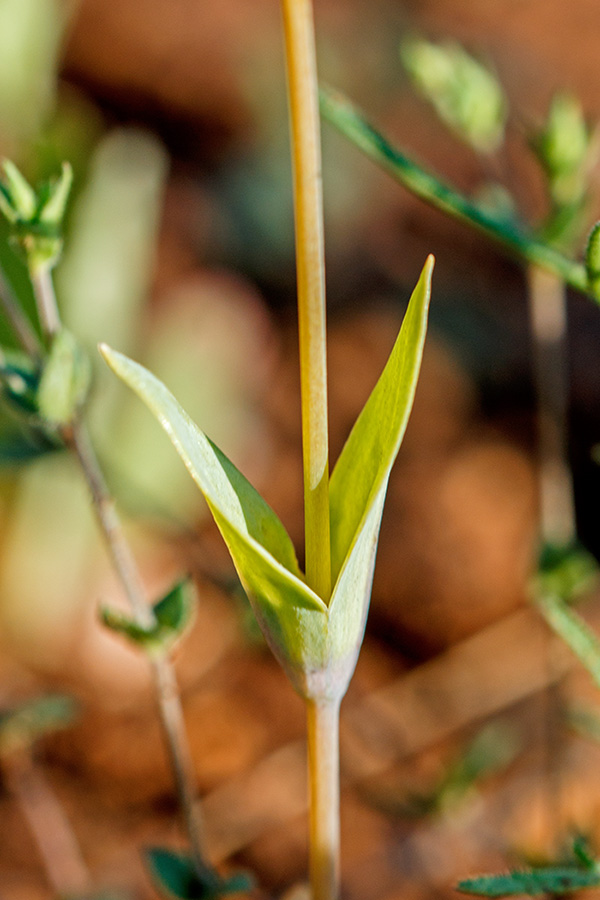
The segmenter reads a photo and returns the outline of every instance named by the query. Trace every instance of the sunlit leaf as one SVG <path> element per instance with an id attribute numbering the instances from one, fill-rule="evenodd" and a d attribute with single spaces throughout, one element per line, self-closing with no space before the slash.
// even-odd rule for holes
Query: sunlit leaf
<path id="1" fill-rule="evenodd" d="M 252 602 L 257 616 L 273 650 L 289 672 L 297 667 L 313 668 L 320 663 L 319 652 L 312 641 L 303 641 L 299 619 L 303 610 L 317 613 L 318 624 L 323 628 L 327 615 L 327 606 L 305 583 L 299 569 L 292 542 L 278 517 L 242 474 L 191 420 L 163 384 L 144 368 L 120 354 L 103 346 L 102 351 L 107 361 L 119 377 L 135 391 L 159 420 L 204 496 L 227 545 L 241 581 Z"/>

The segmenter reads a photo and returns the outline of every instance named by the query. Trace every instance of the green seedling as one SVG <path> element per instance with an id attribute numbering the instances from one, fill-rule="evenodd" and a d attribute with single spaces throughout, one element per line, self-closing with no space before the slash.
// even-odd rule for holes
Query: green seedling
<path id="1" fill-rule="evenodd" d="M 150 848 L 145 853 L 146 862 L 154 883 L 164 896 L 176 900 L 216 900 L 220 897 L 251 890 L 254 885 L 253 879 L 245 873 L 238 873 L 225 878 L 220 877 L 213 869 L 206 867 L 201 869 L 188 855 L 165 850 L 161 848 Z"/>
<path id="2" fill-rule="evenodd" d="M 177 584 L 169 593 L 152 607 L 154 621 L 147 625 L 143 624 L 129 616 L 107 608 L 101 609 L 101 618 L 105 626 L 122 635 L 134 644 L 152 655 L 168 655 L 185 635 L 193 620 L 196 598 L 191 582 L 187 580 Z"/>

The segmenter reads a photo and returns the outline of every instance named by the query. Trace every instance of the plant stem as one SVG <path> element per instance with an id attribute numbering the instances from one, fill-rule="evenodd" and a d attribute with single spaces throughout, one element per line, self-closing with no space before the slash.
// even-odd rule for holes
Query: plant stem
<path id="1" fill-rule="evenodd" d="M 537 399 L 540 511 L 540 530 L 543 541 L 563 545 L 571 543 L 575 539 L 576 531 L 572 479 L 567 457 L 568 409 L 566 343 L 567 313 L 564 281 L 532 264 L 527 270 L 529 309 L 533 342 L 533 372 Z"/>
<path id="2" fill-rule="evenodd" d="M 305 539 L 306 575 L 308 584 L 327 603 L 331 593 L 327 400 L 325 288 L 319 111 L 312 0 L 282 0 L 286 54 L 294 181 L 302 415 L 304 475 Z"/>
<path id="3" fill-rule="evenodd" d="M 63 435 L 65 441 L 77 458 L 91 494 L 94 508 L 112 561 L 129 601 L 135 619 L 140 625 L 147 626 L 154 624 L 154 613 L 145 600 L 140 574 L 123 531 L 114 500 L 108 489 L 86 430 L 81 423 L 74 423 L 70 432 Z M 149 657 L 156 693 L 160 718 L 172 767 L 181 809 L 196 864 L 200 867 L 205 866 L 202 846 L 200 820 L 195 800 L 195 777 L 174 670 L 169 660 L 164 657 Z"/>
<path id="4" fill-rule="evenodd" d="M 340 824 L 339 819 L 339 700 L 325 700 L 321 701 L 307 700 L 308 753 L 310 788 L 310 867 L 312 900 L 335 900 L 339 895 Z"/>
<path id="5" fill-rule="evenodd" d="M 51 338 L 61 329 L 61 321 L 54 289 L 51 271 L 47 265 L 39 268 L 30 270 L 30 275 L 42 328 L 46 337 Z"/>
<path id="6" fill-rule="evenodd" d="M 29 752 L 20 752 L 19 757 L 4 761 L 3 774 L 8 787 L 19 806 L 37 846 L 39 854 L 43 862 L 48 882 L 57 895 L 65 896 L 89 894 L 92 886 L 90 876 L 74 834 L 62 808 L 53 791 L 41 772 L 34 766 Z"/>
<path id="7" fill-rule="evenodd" d="M 598 298 L 591 292 L 585 266 L 581 263 L 570 259 L 522 229 L 517 223 L 498 219 L 421 167 L 391 145 L 344 96 L 330 89 L 321 89 L 321 110 L 325 118 L 369 157 L 384 169 L 411 192 L 435 208 L 462 222 L 474 227 L 521 259 L 547 270 L 577 290 L 587 294 L 598 302 Z"/>
<path id="8" fill-rule="evenodd" d="M 86 428 L 79 418 L 67 428 L 62 429 L 62 438 L 77 460 L 90 492 L 94 509 L 113 565 L 127 597 L 134 617 L 138 624 L 146 627 L 154 625 L 154 613 L 146 601 L 142 580 L 130 547 L 125 537 L 114 499 L 109 490 Z M 195 776 L 174 669 L 167 657 L 149 657 L 161 723 L 172 768 L 181 810 L 194 859 L 199 871 L 206 868 L 202 844 L 202 829 L 196 799 Z M 60 329 L 61 323 L 50 270 L 43 270 L 31 276 L 40 317 L 45 334 L 50 337 Z"/>

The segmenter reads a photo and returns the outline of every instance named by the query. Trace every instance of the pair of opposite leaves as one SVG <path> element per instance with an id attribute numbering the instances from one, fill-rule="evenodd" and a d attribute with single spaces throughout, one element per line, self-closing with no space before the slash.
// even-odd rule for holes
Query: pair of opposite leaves
<path id="1" fill-rule="evenodd" d="M 104 345 L 100 349 L 116 374 L 138 394 L 162 425 L 205 498 L 226 543 L 239 576 L 267 640 L 298 692 L 315 700 L 341 700 L 355 666 L 363 636 L 370 595 L 379 530 L 389 475 L 404 435 L 416 388 L 426 332 L 433 258 L 429 256 L 412 296 L 403 323 L 387 364 L 353 428 L 334 469 L 330 481 L 331 551 L 333 590 L 330 597 L 319 597 L 306 583 L 298 565 L 292 541 L 278 517 L 249 482 L 193 422 L 162 383 L 140 365 Z"/>

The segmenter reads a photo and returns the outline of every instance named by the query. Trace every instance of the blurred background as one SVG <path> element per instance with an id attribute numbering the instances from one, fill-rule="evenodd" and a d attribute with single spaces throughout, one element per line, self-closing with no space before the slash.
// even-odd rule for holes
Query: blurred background
<path id="1" fill-rule="evenodd" d="M 343 896 L 364 900 L 450 896 L 456 880 L 478 871 L 556 853 L 570 826 L 598 834 L 600 749 L 587 731 L 568 729 L 563 711 L 583 708 L 593 724 L 599 698 L 526 601 L 538 544 L 534 398 L 524 272 L 483 238 L 421 204 L 324 123 L 323 132 L 328 287 L 331 443 L 333 460 L 386 360 L 426 254 L 436 254 L 431 330 L 413 416 L 390 486 L 382 532 L 366 644 L 342 712 Z M 166 381 L 188 412 L 241 468 L 281 516 L 302 554 L 303 529 L 292 202 L 282 41 L 277 0 L 120 0 L 3 0 L 0 4 L 0 149 L 35 182 L 70 159 L 76 174 L 64 254 L 55 280 L 65 322 L 93 352 L 100 339 L 142 361 Z M 183 846 L 145 661 L 97 623 L 98 603 L 122 606 L 78 473 L 63 453 L 49 453 L 7 408 L 0 413 L 0 697 L 5 710 L 48 692 L 67 692 L 79 701 L 74 724 L 41 740 L 35 756 L 78 842 L 94 886 L 144 900 L 155 897 L 138 852 L 147 845 Z M 255 871 L 259 896 L 280 896 L 305 879 L 307 850 L 302 706 L 262 642 L 218 535 L 191 481 L 158 426 L 98 362 L 89 419 L 111 485 L 119 500 L 150 596 L 158 598 L 181 573 L 192 572 L 200 595 L 195 627 L 176 657 L 212 861 Z M 595 0 L 419 0 L 315 0 L 321 78 L 346 93 L 404 150 L 470 195 L 490 176 L 481 158 L 454 135 L 414 90 L 398 50 L 406 35 L 461 42 L 496 74 L 511 104 L 505 144 L 494 160 L 494 176 L 516 199 L 520 215 L 534 226 L 548 213 L 543 177 L 526 139 L 541 128 L 558 90 L 577 96 L 590 126 L 600 119 L 600 11 Z M 569 296 L 570 455 L 581 539 L 592 552 L 600 552 L 596 515 L 600 479 L 591 450 L 600 439 L 599 311 L 588 297 Z M 54 897 L 35 841 L 8 779 L 0 791 L 0 897 L 4 900 L 43 900 Z M 24 272 L 0 225 L 0 264 L 28 310 L 33 302 Z M 591 172 L 588 226 L 598 218 L 597 172 Z M 591 601 L 587 610 L 600 624 L 600 609 Z"/>

